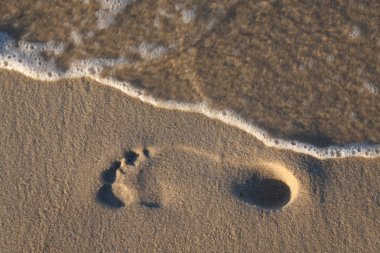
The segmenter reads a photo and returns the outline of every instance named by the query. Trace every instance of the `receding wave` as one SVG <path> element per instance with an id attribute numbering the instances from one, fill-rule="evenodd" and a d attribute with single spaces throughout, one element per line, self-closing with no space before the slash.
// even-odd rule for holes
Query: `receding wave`
<path id="1" fill-rule="evenodd" d="M 56 78 L 83 76 L 82 70 L 87 68 L 90 73 L 127 82 L 152 97 L 184 103 L 207 103 L 208 107 L 218 111 L 229 110 L 266 131 L 271 135 L 283 139 L 293 139 L 320 147 L 353 143 L 380 143 L 380 92 L 379 57 L 375 52 L 379 51 L 380 39 L 380 4 L 376 1 L 347 2 L 315 1 L 249 1 L 227 0 L 210 1 L 196 0 L 170 0 L 166 1 L 146 0 L 69 0 L 46 1 L 42 0 L 23 0 L 19 1 L 3 1 L 0 11 L 0 31 L 6 32 L 15 40 L 11 43 L 19 50 L 11 52 L 8 57 L 27 60 L 33 58 L 33 63 L 24 62 L 36 76 Z M 47 71 L 39 71 L 40 67 Z"/>
<path id="2" fill-rule="evenodd" d="M 228 110 L 217 110 L 212 108 L 207 102 L 195 103 L 181 103 L 170 100 L 161 100 L 145 94 L 143 90 L 132 86 L 129 82 L 117 80 L 110 77 L 104 77 L 101 75 L 102 69 L 108 66 L 116 66 L 119 64 L 124 64 L 127 60 L 122 58 L 116 59 L 94 59 L 78 61 L 72 63 L 69 69 L 63 70 L 57 67 L 51 60 L 47 60 L 41 56 L 41 52 L 48 51 L 54 53 L 61 53 L 65 45 L 56 42 L 40 43 L 33 43 L 22 41 L 17 42 L 6 33 L 0 33 L 0 68 L 10 70 L 17 71 L 31 78 L 46 81 L 52 81 L 67 78 L 74 78 L 87 77 L 105 85 L 111 86 L 122 91 L 129 96 L 134 97 L 159 108 L 172 109 L 188 112 L 200 113 L 210 118 L 219 120 L 229 125 L 234 126 L 243 130 L 260 140 L 267 146 L 290 150 L 295 152 L 302 153 L 321 159 L 351 157 L 360 157 L 371 158 L 380 157 L 380 144 L 372 145 L 365 143 L 354 143 L 343 145 L 320 148 L 313 145 L 295 140 L 288 140 L 273 137 L 264 130 L 248 122 L 234 113 Z"/>

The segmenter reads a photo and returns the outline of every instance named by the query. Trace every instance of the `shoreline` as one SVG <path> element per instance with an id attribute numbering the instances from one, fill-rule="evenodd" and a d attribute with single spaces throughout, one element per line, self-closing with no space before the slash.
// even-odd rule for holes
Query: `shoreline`
<path id="1" fill-rule="evenodd" d="M 32 69 L 28 70 L 28 66 L 26 66 L 14 59 L 14 67 L 8 58 L 7 66 L 0 66 L 0 69 L 4 69 L 7 71 L 15 71 L 29 78 L 40 81 L 51 82 L 67 79 L 71 79 L 88 78 L 103 85 L 106 85 L 117 89 L 121 91 L 132 98 L 136 98 L 143 102 L 162 109 L 173 110 L 184 112 L 199 113 L 211 119 L 215 119 L 224 123 L 230 126 L 236 127 L 248 133 L 262 142 L 267 146 L 285 150 L 289 150 L 300 153 L 312 156 L 319 159 L 326 159 L 351 157 L 374 158 L 380 157 L 380 144 L 353 143 L 342 145 L 334 145 L 320 148 L 308 143 L 305 143 L 294 140 L 287 140 L 270 136 L 265 130 L 247 122 L 235 114 L 228 111 L 221 111 L 210 109 L 205 102 L 196 104 L 188 103 L 180 103 L 173 101 L 165 101 L 154 98 L 150 96 L 145 96 L 143 91 L 131 86 L 128 82 L 123 82 L 108 78 L 103 78 L 85 71 L 80 76 L 80 71 L 71 73 L 71 75 L 69 70 L 63 77 L 39 77 L 39 73 Z"/>
<path id="2" fill-rule="evenodd" d="M 263 130 L 270 135 L 268 145 L 277 146 L 273 137 L 312 144 L 316 147 L 338 146 L 351 143 L 364 144 L 380 144 L 379 91 L 378 59 L 373 53 L 378 47 L 379 30 L 375 20 L 379 20 L 376 10 L 379 6 L 373 3 L 364 4 L 357 8 L 345 3 L 339 3 L 334 9 L 328 2 L 320 4 L 307 4 L 301 1 L 279 5 L 275 3 L 222 1 L 217 4 L 192 1 L 184 5 L 165 2 L 158 4 L 128 2 L 121 5 L 100 1 L 87 1 L 52 7 L 41 2 L 45 15 L 41 15 L 38 7 L 29 0 L 24 0 L 19 5 L 5 4 L 2 11 L 0 39 L 0 66 L 15 70 L 39 80 L 90 77 L 104 83 L 103 77 L 110 77 L 128 82 L 124 83 L 108 80 L 111 85 L 125 87 L 129 95 L 138 96 L 140 92 L 146 95 L 146 100 L 158 101 L 163 107 L 180 109 L 180 105 L 168 101 L 184 102 L 185 111 L 194 111 L 217 117 L 243 128 L 241 122 L 248 125 L 250 132 L 261 138 L 259 131 Z M 114 12 L 107 26 L 99 27 L 99 13 L 107 14 L 108 4 Z M 333 150 L 327 154 L 313 149 L 320 158 L 343 155 Z M 223 109 L 232 111 L 228 117 L 211 115 L 221 113 Z M 207 103 L 195 107 L 185 102 L 197 103 L 202 101 Z M 307 152 L 303 145 L 291 148 Z M 25 9 L 29 9 L 29 15 L 22 15 Z M 46 24 L 54 23 L 54 29 Z M 181 18 L 188 14 L 186 21 Z"/>

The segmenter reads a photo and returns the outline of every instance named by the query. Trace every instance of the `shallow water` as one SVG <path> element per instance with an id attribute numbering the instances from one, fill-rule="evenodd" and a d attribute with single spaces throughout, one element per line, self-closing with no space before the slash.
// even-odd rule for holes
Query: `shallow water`
<path id="1" fill-rule="evenodd" d="M 48 63 L 49 73 L 69 71 L 79 61 L 88 72 L 125 81 L 155 97 L 179 102 L 206 103 L 209 107 L 219 110 L 230 110 L 243 117 L 246 121 L 262 128 L 278 138 L 298 140 L 320 146 L 358 142 L 380 143 L 380 27 L 380 3 L 376 1 L 318 1 L 314 3 L 299 1 L 107 1 L 24 1 L 1 1 L 0 18 L 0 31 L 5 32 L 16 40 L 14 49 L 24 47 L 23 41 L 32 42 L 18 57 L 23 58 L 21 64 L 39 71 L 34 61 L 27 58 L 35 51 Z M 0 67 L 8 67 L 8 50 L 0 38 Z"/>

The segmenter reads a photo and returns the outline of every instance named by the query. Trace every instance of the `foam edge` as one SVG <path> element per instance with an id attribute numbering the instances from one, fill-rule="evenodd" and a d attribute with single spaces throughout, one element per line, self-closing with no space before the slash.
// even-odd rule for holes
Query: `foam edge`
<path id="1" fill-rule="evenodd" d="M 74 62 L 69 70 L 64 72 L 59 70 L 52 61 L 45 61 L 39 54 L 46 50 L 58 53 L 64 50 L 65 45 L 53 42 L 43 43 L 32 43 L 22 41 L 18 43 L 5 33 L 0 32 L 0 69 L 4 69 L 18 72 L 32 79 L 43 81 L 55 81 L 63 79 L 87 77 L 104 85 L 110 86 L 119 90 L 128 95 L 158 108 L 182 111 L 202 114 L 209 118 L 221 121 L 226 124 L 240 129 L 255 137 L 267 146 L 296 152 L 312 156 L 319 159 L 344 158 L 351 157 L 375 158 L 380 157 L 380 144 L 371 145 L 364 143 L 350 143 L 350 144 L 320 148 L 310 144 L 294 140 L 288 140 L 271 137 L 268 132 L 248 122 L 233 112 L 226 110 L 221 111 L 212 109 L 207 103 L 181 103 L 169 100 L 161 100 L 144 94 L 143 90 L 133 87 L 130 83 L 110 78 L 102 78 L 100 75 L 101 70 L 106 66 L 115 66 L 129 63 L 126 59 L 122 58 L 114 59 L 96 59 Z"/>

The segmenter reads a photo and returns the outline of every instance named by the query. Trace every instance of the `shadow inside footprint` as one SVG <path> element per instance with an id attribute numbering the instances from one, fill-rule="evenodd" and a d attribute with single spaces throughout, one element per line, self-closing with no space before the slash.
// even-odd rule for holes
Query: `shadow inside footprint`
<path id="1" fill-rule="evenodd" d="M 148 149 L 146 148 L 144 148 L 143 151 L 143 153 L 146 158 L 150 158 L 150 153 Z"/>
<path id="2" fill-rule="evenodd" d="M 117 198 L 114 194 L 112 190 L 112 186 L 108 184 L 104 184 L 98 191 L 96 195 L 96 197 L 97 201 L 101 203 L 105 206 L 111 208 L 119 208 L 124 207 L 124 203 Z"/>
<path id="3" fill-rule="evenodd" d="M 265 209 L 276 210 L 280 209 L 284 206 L 290 201 L 291 197 L 291 190 L 289 186 L 284 182 L 280 180 L 271 178 L 262 178 L 256 175 L 254 175 L 247 180 L 243 183 L 238 183 L 234 184 L 232 188 L 234 195 L 243 201 L 247 203 L 252 204 L 258 207 Z"/>
<path id="4" fill-rule="evenodd" d="M 126 164 L 131 165 L 133 165 L 134 166 L 136 161 L 137 161 L 139 154 L 135 153 L 137 152 L 131 151 L 126 151 L 124 155 Z"/>
<path id="5" fill-rule="evenodd" d="M 140 205 L 142 206 L 146 206 L 145 207 L 154 209 L 161 208 L 161 204 L 156 202 L 146 201 L 140 201 Z"/>
<path id="6" fill-rule="evenodd" d="M 121 162 L 119 161 L 114 161 L 109 168 L 101 174 L 101 178 L 103 183 L 105 183 L 112 184 L 116 179 L 116 172 L 119 167 L 120 169 Z"/>

